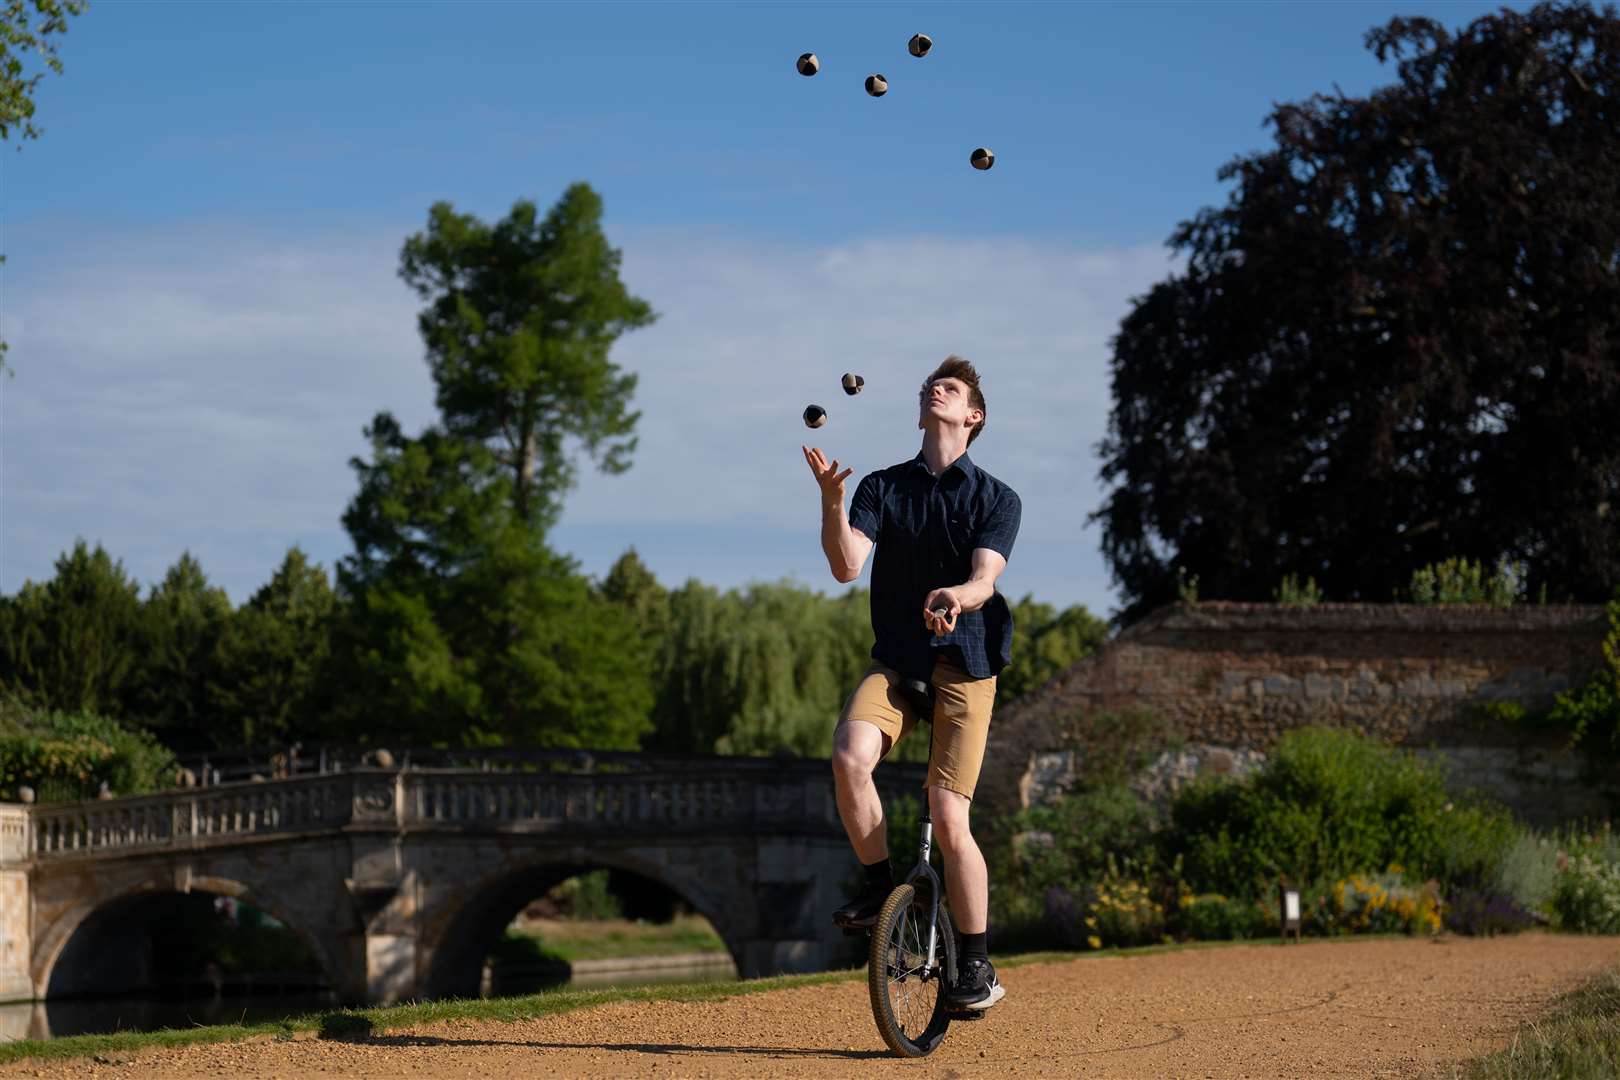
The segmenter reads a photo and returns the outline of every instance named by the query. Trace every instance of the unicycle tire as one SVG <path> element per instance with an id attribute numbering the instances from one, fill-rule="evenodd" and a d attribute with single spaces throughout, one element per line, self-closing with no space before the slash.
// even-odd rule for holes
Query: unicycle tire
<path id="1" fill-rule="evenodd" d="M 889 894 L 871 931 L 868 978 L 871 1004 L 876 1024 L 886 1044 L 896 1055 L 911 1058 L 929 1055 L 941 1042 L 950 1023 L 946 995 L 956 970 L 956 942 L 948 913 L 942 904 L 938 914 L 938 969 L 926 970 L 926 960 L 930 899 L 919 895 L 912 884 L 902 884 Z"/>

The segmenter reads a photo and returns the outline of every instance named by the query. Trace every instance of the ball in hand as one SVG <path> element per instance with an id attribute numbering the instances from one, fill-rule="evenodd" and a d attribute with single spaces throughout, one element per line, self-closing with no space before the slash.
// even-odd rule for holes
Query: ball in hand
<path id="1" fill-rule="evenodd" d="M 862 376 L 852 373 L 845 373 L 842 378 L 842 385 L 846 394 L 852 396 L 859 393 L 864 388 L 864 380 Z"/>
<path id="2" fill-rule="evenodd" d="M 992 151 L 984 147 L 979 147 L 971 152 L 970 161 L 974 168 L 980 170 L 989 170 L 994 164 L 995 156 Z"/>
<path id="3" fill-rule="evenodd" d="M 807 77 L 814 76 L 819 70 L 819 61 L 815 54 L 807 52 L 799 57 L 796 63 L 797 69 L 800 74 Z"/>
<path id="4" fill-rule="evenodd" d="M 871 74 L 865 80 L 865 90 L 871 97 L 882 97 L 888 90 L 888 84 L 886 78 L 880 74 Z"/>
<path id="5" fill-rule="evenodd" d="M 803 414 L 803 419 L 806 426 L 810 428 L 821 428 L 827 420 L 827 411 L 814 403 L 806 407 Z"/>

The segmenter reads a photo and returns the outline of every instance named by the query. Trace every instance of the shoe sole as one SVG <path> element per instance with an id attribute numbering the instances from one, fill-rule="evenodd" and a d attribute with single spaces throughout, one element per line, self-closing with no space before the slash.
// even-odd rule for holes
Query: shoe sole
<path id="1" fill-rule="evenodd" d="M 998 982 L 991 987 L 986 997 L 979 1002 L 950 1005 L 950 1012 L 981 1012 L 992 1007 L 1005 996 L 1005 990 Z"/>

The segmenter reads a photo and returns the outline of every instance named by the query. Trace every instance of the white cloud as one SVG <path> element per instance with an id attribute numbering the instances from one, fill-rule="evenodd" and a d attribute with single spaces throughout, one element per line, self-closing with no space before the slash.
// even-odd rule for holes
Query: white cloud
<path id="1" fill-rule="evenodd" d="M 810 438 L 862 473 L 912 456 L 918 444 L 915 395 L 922 376 L 951 351 L 974 360 L 983 374 L 990 421 L 972 456 L 1024 495 L 1024 528 L 1004 583 L 1008 592 L 1106 611 L 1112 602 L 1094 531 L 1083 523 L 1098 501 L 1094 449 L 1108 410 L 1107 344 L 1131 298 L 1171 269 L 1163 249 L 1095 250 L 1015 240 L 901 236 L 809 249 L 690 232 L 615 233 L 627 284 L 662 313 L 654 327 L 622 337 L 614 359 L 639 374 L 640 446 L 631 471 L 613 478 L 584 469 L 555 539 L 596 573 L 632 543 L 667 583 L 694 576 L 723 586 L 788 576 L 831 588 L 816 542 L 816 493 L 798 447 Z M 328 563 L 349 549 L 338 518 L 355 488 L 348 458 L 365 450 L 360 430 L 377 410 L 392 409 L 410 431 L 433 419 L 432 394 L 415 328 L 416 298 L 394 274 L 405 226 L 386 236 L 275 237 L 211 228 L 32 245 L 25 230 L 11 229 L 3 321 L 16 377 L 0 381 L 0 590 L 52 575 L 51 562 L 80 535 L 100 541 L 140 579 L 151 583 L 187 548 L 238 602 L 264 581 L 292 542 Z M 830 410 L 828 426 L 811 433 L 798 417 L 811 400 Z M 844 370 L 864 375 L 866 391 L 851 399 L 838 386 Z M 48 266 L 29 266 L 30 249 L 53 250 Z"/>

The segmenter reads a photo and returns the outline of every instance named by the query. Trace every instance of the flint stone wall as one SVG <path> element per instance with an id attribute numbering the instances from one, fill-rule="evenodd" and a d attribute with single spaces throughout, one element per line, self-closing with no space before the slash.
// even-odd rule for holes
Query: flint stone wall
<path id="1" fill-rule="evenodd" d="M 1307 606 L 1203 603 L 1170 605 L 1147 616 L 1045 687 L 996 712 L 977 800 L 991 818 L 1051 797 L 1083 773 L 1092 755 L 1119 750 L 1104 740 L 1155 739 L 1166 750 L 1134 785 L 1156 803 L 1201 771 L 1246 773 L 1286 731 L 1311 724 L 1347 727 L 1442 760 L 1456 789 L 1476 788 L 1541 824 L 1608 815 L 1620 808 L 1620 777 L 1593 774 L 1583 758 L 1566 750 L 1565 737 L 1489 719 L 1480 706 L 1490 702 L 1518 702 L 1533 710 L 1549 706 L 1555 695 L 1577 685 L 1599 666 L 1608 622 L 1602 605 L 1528 605 L 1514 607 L 1327 604 Z M 1152 715 L 1152 731 L 1122 734 L 1118 725 L 1097 725 L 1099 713 Z"/>

